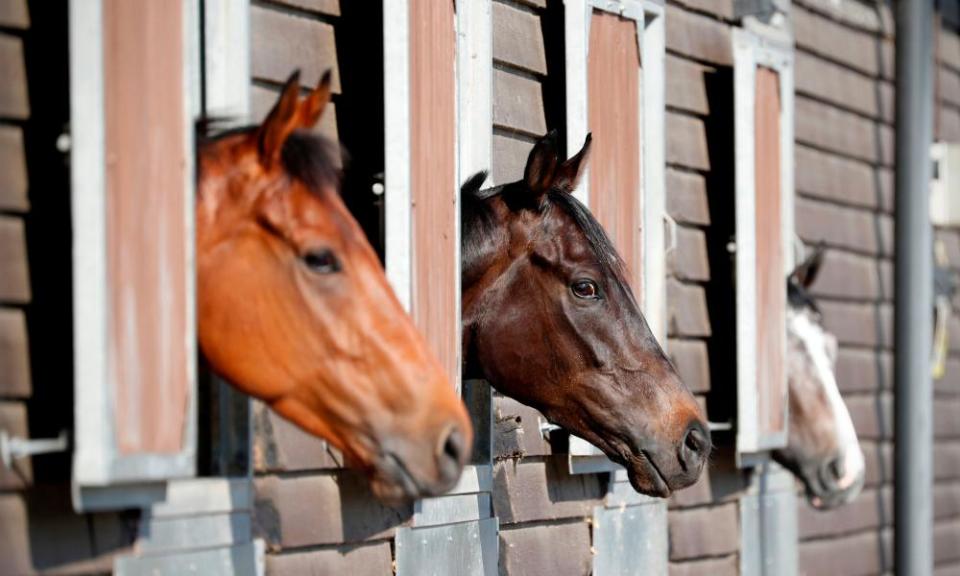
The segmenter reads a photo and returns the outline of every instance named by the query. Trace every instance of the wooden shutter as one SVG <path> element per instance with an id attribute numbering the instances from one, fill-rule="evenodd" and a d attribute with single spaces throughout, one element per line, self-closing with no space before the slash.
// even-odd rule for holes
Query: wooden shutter
<path id="1" fill-rule="evenodd" d="M 195 474 L 196 354 L 193 255 L 193 196 L 194 184 L 193 119 L 198 106 L 199 75 L 194 79 L 198 19 L 196 1 L 99 0 L 70 3 L 71 69 L 72 190 L 74 241 L 74 304 L 76 439 L 74 478 L 79 488 L 161 480 Z"/>
<path id="2" fill-rule="evenodd" d="M 786 278 L 792 265 L 793 221 L 793 111 L 792 50 L 787 43 L 774 41 L 751 31 L 738 29 L 734 33 L 735 83 L 737 300 L 738 398 L 737 434 L 738 456 L 742 464 L 745 456 L 784 446 L 787 440 L 786 316 Z"/>

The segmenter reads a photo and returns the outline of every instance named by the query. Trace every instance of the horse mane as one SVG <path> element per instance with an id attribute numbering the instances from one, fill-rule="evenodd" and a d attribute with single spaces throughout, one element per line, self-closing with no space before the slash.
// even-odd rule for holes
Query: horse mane
<path id="1" fill-rule="evenodd" d="M 292 177 L 304 183 L 311 192 L 318 195 L 331 188 L 339 190 L 342 177 L 342 166 L 348 159 L 346 152 L 339 144 L 320 134 L 299 130 L 292 133 L 284 143 L 281 153 L 281 161 L 285 171 Z M 195 123 L 198 151 L 204 147 L 231 136 L 252 133 L 260 127 L 256 124 L 237 125 L 231 119 L 203 117 Z"/>
<path id="2" fill-rule="evenodd" d="M 467 180 L 461 188 L 461 256 L 465 268 L 480 255 L 483 245 L 483 240 L 489 233 L 494 224 L 493 214 L 486 200 L 494 197 L 527 192 L 520 181 L 486 189 L 480 189 L 487 176 L 487 172 L 479 172 Z M 604 270 L 608 271 L 615 283 L 625 289 L 627 294 L 632 294 L 627 281 L 625 264 L 603 228 L 586 206 L 569 193 L 559 190 L 549 190 L 540 209 L 547 209 L 550 205 L 560 209 L 569 216 L 584 235 L 592 252 Z"/>

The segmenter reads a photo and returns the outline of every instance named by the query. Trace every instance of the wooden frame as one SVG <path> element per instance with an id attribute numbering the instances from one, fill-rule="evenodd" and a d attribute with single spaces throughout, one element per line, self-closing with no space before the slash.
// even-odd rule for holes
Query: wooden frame
<path id="1" fill-rule="evenodd" d="M 639 212 L 630 220 L 640 224 L 638 255 L 633 264 L 641 269 L 633 271 L 636 295 L 650 327 L 662 345 L 666 345 L 666 257 L 664 235 L 665 201 L 665 136 L 664 132 L 665 98 L 665 9 L 662 2 L 649 0 L 568 0 L 565 7 L 567 130 L 568 155 L 576 154 L 590 129 L 589 72 L 592 16 L 595 12 L 611 13 L 636 23 L 636 38 L 640 69 L 638 80 L 639 103 L 637 113 L 639 141 L 639 187 L 635 206 Z M 570 470 L 575 473 L 591 473 L 616 469 L 600 450 L 580 438 L 570 437 Z M 590 166 L 575 196 L 582 202 L 594 208 L 591 198 Z"/>
<path id="2" fill-rule="evenodd" d="M 740 465 L 749 466 L 766 451 L 786 445 L 788 432 L 786 357 L 786 297 L 784 283 L 792 267 L 794 252 L 793 161 L 793 55 L 792 38 L 784 32 L 746 20 L 747 29 L 733 29 L 735 92 L 737 344 L 738 386 L 737 459 Z M 758 155 L 774 149 L 779 147 L 779 167 L 769 161 L 758 162 Z M 763 191 L 778 184 L 780 194 L 772 195 Z M 778 234 L 780 250 L 768 249 Z M 757 102 L 758 91 L 769 96 Z M 768 141 L 758 147 L 757 139 Z"/>
<path id="3" fill-rule="evenodd" d="M 75 447 L 73 476 L 75 507 L 84 508 L 83 490 L 161 481 L 195 474 L 196 434 L 196 345 L 194 291 L 193 200 L 194 186 L 193 121 L 199 109 L 199 3 L 193 0 L 140 10 L 114 0 L 73 1 L 70 5 L 70 28 L 74 312 L 75 370 Z M 180 76 L 180 97 L 165 93 L 147 101 L 135 112 L 148 117 L 151 109 L 180 117 L 178 122 L 162 122 L 158 129 L 168 134 L 167 140 L 120 157 L 139 127 L 128 106 L 137 98 L 127 88 L 149 89 L 138 82 L 147 79 L 157 87 L 170 85 L 171 74 Z M 121 50 L 105 53 L 104 46 L 140 41 L 131 26 L 147 27 L 153 30 L 180 26 L 180 34 L 152 36 L 152 42 L 174 42 L 155 49 L 182 54 L 182 60 L 171 67 L 143 67 L 137 56 Z M 132 186 L 131 179 L 144 178 L 143 170 L 171 171 L 182 183 L 179 197 L 170 197 L 169 182 L 144 187 Z M 140 233 L 135 214 L 151 200 L 163 203 Z M 163 268 L 160 272 L 137 262 L 154 256 Z M 148 407 L 158 418 L 139 418 L 129 412 Z M 169 318 L 155 325 L 150 318 L 158 315 Z M 132 246 L 138 251 L 134 257 L 123 249 Z M 170 373 L 165 360 L 170 360 L 177 373 Z M 154 286 L 154 291 L 140 291 L 137 286 Z M 160 362 L 146 362 L 155 354 Z M 146 316 L 138 326 L 138 315 Z"/>

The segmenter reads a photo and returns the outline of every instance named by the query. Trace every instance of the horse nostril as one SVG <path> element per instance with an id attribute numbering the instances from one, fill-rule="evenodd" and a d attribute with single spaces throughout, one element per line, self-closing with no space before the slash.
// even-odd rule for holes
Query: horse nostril
<path id="1" fill-rule="evenodd" d="M 467 448 L 464 435 L 458 426 L 453 425 L 449 428 L 444 437 L 442 437 L 438 452 L 438 468 L 440 477 L 445 481 L 456 478 L 459 474 Z"/>
<path id="2" fill-rule="evenodd" d="M 698 469 L 709 454 L 710 448 L 710 442 L 709 433 L 699 423 L 695 422 L 688 428 L 683 440 L 683 444 L 681 450 L 681 461 L 686 469 Z"/>

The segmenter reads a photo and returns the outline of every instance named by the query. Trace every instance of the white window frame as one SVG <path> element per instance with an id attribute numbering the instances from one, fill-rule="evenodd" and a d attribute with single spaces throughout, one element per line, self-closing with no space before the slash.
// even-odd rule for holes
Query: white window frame
<path id="1" fill-rule="evenodd" d="M 566 0 L 565 17 L 567 156 L 573 155 L 579 150 L 589 130 L 588 62 L 589 40 L 592 11 L 599 10 L 613 13 L 637 22 L 637 36 L 641 57 L 641 111 L 640 115 L 641 153 L 641 201 L 643 261 L 641 295 L 642 311 L 657 340 L 666 348 L 666 255 L 664 227 L 665 214 L 665 8 L 662 0 Z M 621 467 L 608 460 L 599 449 L 579 437 L 570 436 L 569 465 L 571 473 L 592 473 L 616 470 Z M 589 164 L 587 172 L 573 196 L 589 207 Z"/>
<path id="2" fill-rule="evenodd" d="M 780 152 L 782 244 L 785 283 L 794 259 L 794 120 L 793 39 L 789 32 L 759 23 L 753 17 L 746 17 L 744 23 L 745 28 L 734 28 L 732 37 L 734 61 L 736 207 L 737 364 L 738 369 L 737 463 L 743 467 L 750 467 L 766 459 L 767 451 L 786 445 L 789 430 L 788 401 L 784 398 L 784 429 L 781 433 L 761 435 L 757 421 L 759 392 L 756 376 L 756 305 L 755 170 L 755 81 L 757 67 L 771 68 L 778 73 L 781 105 L 780 126 Z M 785 337 L 782 355 L 786 380 L 786 341 Z M 787 389 L 785 381 L 783 390 L 786 395 Z"/>
<path id="3" fill-rule="evenodd" d="M 187 293 L 187 331 L 184 344 L 188 351 L 188 404 L 182 451 L 172 455 L 150 454 L 120 455 L 114 435 L 114 385 L 109 376 L 108 318 L 110 297 L 107 276 L 106 170 L 104 88 L 103 0 L 72 0 L 70 6 L 71 192 L 73 210 L 74 417 L 75 429 L 73 467 L 74 506 L 78 509 L 113 508 L 152 498 L 158 481 L 194 476 L 196 472 L 197 427 L 196 345 L 195 274 L 187 274 L 184 289 Z M 199 0 L 183 0 L 184 47 L 183 86 L 188 105 L 184 109 L 183 127 L 187 151 L 194 150 L 193 123 L 200 105 L 199 64 Z M 184 187 L 187 196 L 183 215 L 188 236 L 186 266 L 194 268 L 194 177 L 193 154 L 187 154 Z"/>

